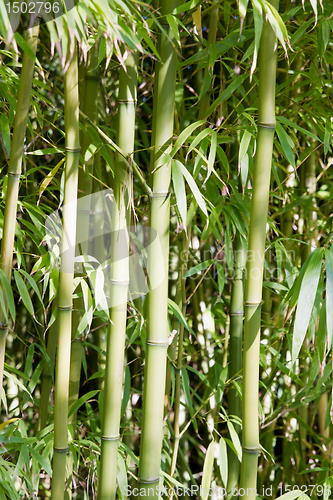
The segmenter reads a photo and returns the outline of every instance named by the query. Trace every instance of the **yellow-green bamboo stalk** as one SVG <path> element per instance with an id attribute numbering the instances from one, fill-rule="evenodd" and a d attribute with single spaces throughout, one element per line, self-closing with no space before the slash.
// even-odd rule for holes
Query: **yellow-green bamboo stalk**
<path id="1" fill-rule="evenodd" d="M 17 208 L 20 178 L 22 169 L 22 164 L 24 145 L 24 141 L 26 133 L 27 119 L 30 106 L 30 96 L 35 65 L 35 61 L 26 53 L 24 53 L 22 65 L 14 125 L 10 158 L 8 170 L 8 178 L 4 218 L 3 235 L 1 245 L 1 252 L 0 269 L 4 272 L 10 284 L 12 272 L 13 255 Z M 8 308 L 7 301 L 4 299 L 4 310 L 0 305 L 0 392 L 2 392 L 3 374 L 6 339 L 8 331 Z M 34 55 L 36 54 L 39 31 L 39 26 L 35 26 L 27 31 L 26 41 L 30 49 Z M 5 297 L 4 287 L 3 290 L 3 296 Z"/>
<path id="2" fill-rule="evenodd" d="M 235 238 L 234 252 L 235 256 L 234 279 L 232 287 L 230 306 L 230 332 L 229 365 L 229 379 L 235 379 L 241 375 L 242 365 L 242 338 L 244 310 L 244 281 L 246 258 L 246 253 L 241 242 L 239 237 Z M 240 467 L 240 463 L 235 453 L 231 452 L 228 455 L 228 483 L 227 488 L 228 498 L 233 498 L 232 491 L 237 491 L 238 487 Z M 241 418 L 241 401 L 240 396 L 236 388 L 232 386 L 229 391 L 228 396 L 228 415 Z M 236 433 L 240 432 L 240 427 L 235 425 Z"/>
<path id="3" fill-rule="evenodd" d="M 112 215 L 111 258 L 111 297 L 110 322 L 107 341 L 105 382 L 104 393 L 102 423 L 102 437 L 100 471 L 98 489 L 98 500 L 114 500 L 116 496 L 117 457 L 118 451 L 123 379 L 124 355 L 126 332 L 127 304 L 129 277 L 129 244 L 126 219 L 128 212 L 128 202 L 130 195 L 130 182 L 129 182 L 131 163 L 130 159 L 134 149 L 135 123 L 137 96 L 137 55 L 128 54 L 125 62 L 126 72 L 121 66 L 119 82 L 117 144 L 128 156 L 128 160 L 118 153 L 115 157 L 114 197 Z"/>
<path id="4" fill-rule="evenodd" d="M 54 419 L 54 445 L 53 468 L 51 500 L 64 500 L 64 494 L 66 459 L 68 448 L 68 420 L 69 386 L 71 344 L 72 300 L 72 294 L 74 270 L 73 266 L 75 248 L 77 193 L 80 143 L 79 138 L 79 106 L 77 49 L 75 44 L 73 56 L 65 75 L 65 134 L 66 156 L 64 192 L 63 235 L 61 243 L 61 264 L 59 282 L 58 307 L 58 336 L 56 366 Z"/>
<path id="5" fill-rule="evenodd" d="M 245 298 L 244 347 L 243 382 L 243 403 L 242 422 L 243 426 L 242 441 L 243 452 L 241 470 L 241 485 L 245 493 L 244 498 L 256 498 L 258 454 L 260 450 L 259 439 L 258 404 L 261 307 L 265 243 L 270 181 L 273 143 L 275 128 L 275 92 L 276 70 L 276 37 L 268 21 L 265 19 L 260 43 L 259 66 L 259 91 L 257 148 L 254 166 L 252 189 L 252 195 L 248 244 L 247 275 Z M 277 9 L 279 0 L 273 0 L 269 2 Z"/>
<path id="6" fill-rule="evenodd" d="M 160 7 L 162 18 L 160 22 L 164 25 L 165 34 L 160 32 L 158 42 L 158 52 L 161 59 L 156 65 L 154 94 L 151 169 L 153 173 L 153 191 L 151 195 L 150 218 L 150 227 L 157 232 L 163 255 L 162 261 L 157 255 L 153 245 L 149 245 L 148 258 L 148 275 L 163 278 L 158 286 L 148 294 L 148 307 L 146 353 L 144 376 L 143 409 L 142 429 L 140 451 L 139 476 L 140 492 L 151 498 L 158 498 L 159 472 L 160 468 L 163 431 L 163 422 L 167 351 L 168 345 L 168 275 L 170 210 L 169 191 L 171 168 L 171 163 L 164 163 L 164 153 L 169 153 L 173 134 L 177 58 L 174 35 L 164 17 L 176 8 L 179 0 L 160 0 Z"/>
<path id="7" fill-rule="evenodd" d="M 81 319 L 84 313 L 84 301 L 82 296 L 73 301 L 72 335 L 69 384 L 69 409 L 77 401 L 79 394 L 81 370 L 82 365 L 83 347 L 82 339 L 77 332 Z M 85 114 L 96 124 L 97 119 L 97 99 L 99 84 L 99 77 L 97 76 L 98 64 L 98 57 L 97 44 L 89 51 L 89 62 L 84 74 L 84 80 L 79 83 L 79 92 L 80 104 Z M 84 206 L 78 210 L 77 233 L 81 242 L 84 255 L 86 254 L 86 249 L 89 238 L 89 226 L 90 208 L 89 197 Z M 90 175 L 93 171 L 94 159 L 93 156 L 86 162 L 84 162 L 83 167 L 79 172 L 78 183 L 78 198 L 85 197 L 92 193 L 92 179 Z M 71 452 L 68 457 L 67 473 L 68 475 L 66 492 L 65 493 L 65 500 L 70 500 L 72 497 L 72 480 L 73 458 Z M 82 133 L 81 144 L 81 153 L 83 158 L 90 144 L 90 139 L 86 134 Z M 69 423 L 74 423 L 76 420 L 76 412 L 74 412 L 69 419 Z M 79 77 L 83 72 L 81 64 L 79 70 Z M 71 429 L 72 439 L 74 436 L 74 429 Z"/>

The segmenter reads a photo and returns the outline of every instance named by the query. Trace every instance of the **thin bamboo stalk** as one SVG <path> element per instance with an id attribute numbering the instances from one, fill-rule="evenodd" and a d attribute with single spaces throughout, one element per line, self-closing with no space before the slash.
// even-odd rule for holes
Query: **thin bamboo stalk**
<path id="1" fill-rule="evenodd" d="M 47 420 L 48 416 L 49 402 L 52 384 L 52 376 L 49 364 L 46 361 L 43 370 L 41 392 L 38 416 L 37 428 L 40 432 L 46 425 Z M 55 356 L 56 356 L 57 334 L 57 319 L 51 326 L 48 333 L 47 344 L 47 353 L 50 359 L 51 366 L 54 366 Z M 52 310 L 52 314 L 54 313 L 56 306 L 56 299 L 54 299 Z"/>
<path id="2" fill-rule="evenodd" d="M 156 231 L 163 253 L 162 261 L 157 255 L 154 245 L 149 245 L 148 256 L 148 275 L 162 278 L 159 285 L 150 291 L 148 298 L 148 313 L 145 369 L 144 373 L 143 412 L 139 470 L 140 494 L 154 498 L 158 498 L 158 490 L 163 432 L 164 401 L 166 374 L 166 363 L 168 343 L 168 320 L 167 316 L 168 302 L 168 274 L 170 209 L 169 190 L 171 171 L 170 162 L 163 164 L 164 154 L 169 153 L 173 134 L 177 56 L 174 45 L 174 35 L 168 24 L 163 17 L 172 12 L 178 5 L 178 0 L 161 0 L 160 5 L 162 18 L 160 22 L 164 25 L 165 33 L 159 33 L 158 50 L 161 60 L 156 65 L 154 92 L 154 98 L 152 144 L 151 169 L 153 173 L 153 191 L 151 195 L 150 216 L 150 228 Z"/>
<path id="3" fill-rule="evenodd" d="M 235 239 L 234 251 L 235 255 L 234 281 L 232 287 L 230 306 L 230 332 L 229 379 L 234 379 L 240 376 L 242 368 L 242 338 L 244 310 L 244 283 L 246 259 L 246 253 L 238 236 Z M 237 455 L 232 452 L 228 454 L 228 482 L 227 489 L 228 499 L 234 496 L 230 493 L 235 489 L 237 492 L 239 479 L 240 465 Z M 236 388 L 232 386 L 229 391 L 228 396 L 228 414 L 241 418 L 241 401 L 240 396 Z M 235 426 L 236 433 L 240 432 L 239 426 Z"/>
<path id="4" fill-rule="evenodd" d="M 128 260 L 129 244 L 126 218 L 128 214 L 128 200 L 130 196 L 130 186 L 129 179 L 131 158 L 134 148 L 136 105 L 137 99 L 137 55 L 129 54 L 125 62 L 126 70 L 120 68 L 119 87 L 117 144 L 128 156 L 128 160 L 118 153 L 115 158 L 114 199 L 112 217 L 111 261 L 111 298 L 110 321 L 107 342 L 104 396 L 102 423 L 102 437 L 100 471 L 98 491 L 98 500 L 115 500 L 117 490 L 116 483 L 118 445 L 120 439 L 119 430 L 120 426 L 124 359 L 124 352 L 126 333 L 127 305 L 129 278 L 129 264 Z"/>
<path id="5" fill-rule="evenodd" d="M 9 282 L 11 281 L 15 231 L 16 222 L 18 197 L 24 146 L 24 141 L 26 133 L 27 119 L 30 106 L 30 96 L 35 65 L 35 61 L 26 53 L 24 53 L 22 65 L 14 125 L 10 158 L 8 170 L 8 179 L 5 208 L 3 234 L 1 245 L 1 253 L 0 268 L 4 273 Z M 0 307 L 0 393 L 2 392 L 3 372 L 5 355 L 6 339 L 8 331 L 8 306 L 5 296 L 4 288 L 1 289 L 4 297 L 4 308 Z M 39 26 L 35 26 L 27 31 L 27 37 L 26 41 L 31 51 L 36 55 L 39 31 Z"/>
<path id="6" fill-rule="evenodd" d="M 275 92 L 276 70 L 276 37 L 269 23 L 265 19 L 260 43 L 259 76 L 258 131 L 256 156 L 254 165 L 248 246 L 247 275 L 245 298 L 244 347 L 243 382 L 243 429 L 242 442 L 243 450 L 241 470 L 241 485 L 245 493 L 244 498 L 256 498 L 258 455 L 260 451 L 259 438 L 258 411 L 259 369 L 261 308 L 265 243 L 273 143 L 275 128 Z M 279 0 L 272 0 L 271 4 L 277 9 Z"/>
<path id="7" fill-rule="evenodd" d="M 53 468 L 51 500 L 64 500 L 64 494 L 66 459 L 68 448 L 68 421 L 69 387 L 72 319 L 72 294 L 74 270 L 73 262 L 74 262 L 76 222 L 77 192 L 80 143 L 79 138 L 79 105 L 77 48 L 75 44 L 73 56 L 65 76 L 65 135 L 66 153 L 63 222 L 63 235 L 61 243 L 61 264 L 59 282 L 58 309 L 58 334 L 55 387 L 54 430 L 54 447 Z"/>

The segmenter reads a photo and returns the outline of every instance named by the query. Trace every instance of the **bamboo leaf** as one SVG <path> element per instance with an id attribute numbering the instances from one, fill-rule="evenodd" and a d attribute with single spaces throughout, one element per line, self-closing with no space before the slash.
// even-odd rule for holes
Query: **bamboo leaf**
<path id="1" fill-rule="evenodd" d="M 169 308 L 172 312 L 183 325 L 190 333 L 194 334 L 193 330 L 192 329 L 188 324 L 182 312 L 178 306 L 174 301 L 169 298 L 168 299 L 168 306 Z"/>
<path id="2" fill-rule="evenodd" d="M 193 407 L 191 395 L 190 390 L 190 384 L 186 366 L 182 366 L 181 370 L 182 374 L 183 388 L 186 401 L 188 407 L 191 415 L 192 416 L 194 412 L 193 411 Z"/>
<path id="3" fill-rule="evenodd" d="M 219 293 L 220 295 L 223 293 L 225 281 L 225 275 L 223 265 L 219 262 L 216 263 L 217 268 L 218 284 L 219 289 Z"/>
<path id="4" fill-rule="evenodd" d="M 174 161 L 172 161 L 172 176 L 174 191 L 176 196 L 177 206 L 183 223 L 183 227 L 186 228 L 187 211 L 187 207 L 186 192 L 184 178 L 182 173 L 179 168 L 178 164 Z"/>
<path id="5" fill-rule="evenodd" d="M 328 115 L 326 118 L 325 130 L 324 141 L 324 152 L 326 155 L 329 149 L 330 149 L 331 131 L 331 124 L 332 124 L 330 115 L 329 117 Z"/>
<path id="6" fill-rule="evenodd" d="M 211 134 L 212 134 L 211 142 L 210 146 L 210 150 L 208 158 L 208 171 L 207 176 L 205 180 L 205 182 L 207 181 L 214 169 L 214 165 L 216 156 L 217 140 L 217 136 L 216 132 L 212 130 Z"/>
<path id="7" fill-rule="evenodd" d="M 180 148 L 187 140 L 190 137 L 194 130 L 195 130 L 199 127 L 205 124 L 205 120 L 199 120 L 199 121 L 192 123 L 181 132 L 179 136 L 176 140 L 170 156 L 173 158 Z"/>
<path id="8" fill-rule="evenodd" d="M 14 322 L 15 320 L 16 314 L 15 303 L 13 293 L 9 282 L 7 277 L 4 272 L 0 269 L 0 279 L 5 291 L 7 301 L 10 314 L 13 320 Z"/>
<path id="9" fill-rule="evenodd" d="M 65 159 L 64 157 L 48 174 L 44 179 L 41 184 L 39 190 L 39 198 L 47 187 L 50 183 L 58 171 L 61 165 L 64 163 Z"/>
<path id="10" fill-rule="evenodd" d="M 195 25 L 197 33 L 202 41 L 203 39 L 202 31 L 201 14 L 201 5 L 199 5 L 197 9 L 193 12 L 192 17 L 193 17 L 193 21 Z"/>
<path id="11" fill-rule="evenodd" d="M 179 160 L 175 160 L 179 168 L 186 180 L 199 206 L 207 218 L 208 216 L 206 205 L 204 200 L 192 176 L 188 170 L 186 168 Z"/>
<path id="12" fill-rule="evenodd" d="M 123 457 L 121 453 L 119 452 L 118 451 L 117 458 L 117 480 L 120 494 L 119 497 L 121 499 L 126 498 L 125 492 L 127 488 L 128 484 L 127 477 L 127 472 L 125 462 Z"/>
<path id="13" fill-rule="evenodd" d="M 293 500 L 299 497 L 301 496 L 299 495 L 303 495 L 302 491 L 300 490 L 295 490 L 297 491 L 293 491 L 286 493 L 278 498 L 280 499 L 278 500 Z"/>
<path id="14" fill-rule="evenodd" d="M 228 419 L 227 424 L 228 428 L 231 439 L 236 451 L 238 459 L 241 463 L 242 459 L 242 450 L 240 442 L 239 437 L 231 421 L 229 420 Z"/>
<path id="15" fill-rule="evenodd" d="M 224 101 L 228 99 L 240 86 L 248 76 L 247 74 L 242 74 L 244 75 L 239 75 L 224 91 L 212 104 L 208 109 L 206 113 L 206 117 L 207 116 L 211 115 L 216 108 L 220 104 Z"/>
<path id="16" fill-rule="evenodd" d="M 42 467 L 49 476 L 52 477 L 52 469 L 50 464 L 48 460 L 47 460 L 41 455 L 33 448 L 31 446 L 27 446 L 28 449 L 31 454 L 37 461 Z"/>
<path id="17" fill-rule="evenodd" d="M 285 157 L 290 164 L 295 168 L 295 162 L 293 153 L 291 147 L 289 143 L 289 137 L 288 135 L 282 126 L 277 122 L 276 125 L 276 131 Z"/>
<path id="18" fill-rule="evenodd" d="M 32 302 L 28 291 L 26 285 L 18 271 L 14 270 L 14 274 L 15 280 L 19 293 L 26 308 L 31 315 L 34 316 L 34 310 Z"/>
<path id="19" fill-rule="evenodd" d="M 326 307 L 326 316 L 327 329 L 328 351 L 332 345 L 333 327 L 333 308 L 328 305 L 333 303 L 333 244 L 330 249 L 325 251 L 325 258 L 326 280 L 326 303 L 328 307 Z"/>
<path id="20" fill-rule="evenodd" d="M 215 260 L 214 259 L 210 259 L 195 266 L 189 269 L 185 275 L 184 275 L 183 279 L 187 278 L 204 270 L 208 267 L 214 264 Z"/>
<path id="21" fill-rule="evenodd" d="M 292 343 L 292 362 L 294 363 L 298 355 L 306 334 L 310 319 L 315 299 L 321 272 L 323 249 L 317 249 L 311 254 L 311 258 L 304 274 L 300 290 L 296 312 Z"/>
<path id="22" fill-rule="evenodd" d="M 219 463 L 221 478 L 223 483 L 225 487 L 226 488 L 227 488 L 228 476 L 228 465 L 227 448 L 225 440 L 222 437 L 219 442 L 219 455 L 220 465 Z"/>
<path id="23" fill-rule="evenodd" d="M 205 459 L 204 464 L 202 478 L 202 487 L 201 500 L 207 500 L 208 498 L 212 476 L 213 471 L 214 459 L 215 441 L 212 441 L 209 445 L 207 450 Z"/>
<path id="24" fill-rule="evenodd" d="M 97 390 L 93 390 L 84 395 L 75 402 L 71 407 L 68 414 L 68 418 L 72 415 L 87 401 L 95 396 L 99 391 Z"/>
<path id="25" fill-rule="evenodd" d="M 217 154 L 228 176 L 229 176 L 229 163 L 226 155 L 222 148 L 219 146 L 217 146 Z"/>
<path id="26" fill-rule="evenodd" d="M 28 281 L 31 286 L 35 292 L 44 309 L 44 305 L 43 300 L 40 293 L 39 289 L 36 282 L 35 281 L 25 270 L 21 269 L 20 271 L 25 277 Z"/>
<path id="27" fill-rule="evenodd" d="M 8 425 L 20 419 L 18 418 L 12 418 L 8 420 L 7 421 L 2 423 L 1 425 L 0 423 L 0 431 L 6 427 Z"/>

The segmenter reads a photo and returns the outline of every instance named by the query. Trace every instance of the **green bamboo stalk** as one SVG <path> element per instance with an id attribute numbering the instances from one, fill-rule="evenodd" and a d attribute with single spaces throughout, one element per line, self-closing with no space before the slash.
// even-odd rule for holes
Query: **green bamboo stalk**
<path id="1" fill-rule="evenodd" d="M 141 438 L 139 472 L 140 493 L 145 492 L 145 496 L 158 499 L 158 490 L 162 440 L 163 436 L 163 421 L 166 372 L 166 363 L 168 343 L 168 274 L 170 209 L 169 190 L 171 170 L 170 163 L 163 163 L 164 155 L 170 152 L 173 133 L 177 60 L 174 35 L 163 16 L 160 22 L 164 25 L 165 34 L 160 32 L 158 43 L 158 52 L 162 61 L 157 62 L 155 75 L 152 144 L 151 167 L 153 174 L 153 191 L 151 195 L 150 216 L 150 227 L 156 231 L 160 242 L 163 254 L 163 260 L 156 256 L 156 251 L 153 245 L 149 245 L 148 256 L 148 275 L 157 277 L 161 276 L 160 284 L 148 294 L 148 311 L 146 353 L 144 376 L 142 434 Z M 165 16 L 173 11 L 178 5 L 178 0 L 160 0 L 161 15 Z"/>
<path id="2" fill-rule="evenodd" d="M 250 222 L 248 244 L 247 277 L 245 296 L 244 353 L 243 376 L 243 408 L 242 419 L 243 427 L 242 442 L 243 450 L 241 470 L 241 485 L 245 493 L 244 498 L 256 498 L 258 455 L 260 451 L 259 438 L 258 405 L 261 308 L 265 243 L 273 143 L 275 128 L 275 92 L 276 70 L 276 37 L 268 21 L 265 19 L 260 44 L 259 67 L 259 91 L 257 148 L 254 166 Z M 277 9 L 279 0 L 272 0 L 271 4 Z"/>
<path id="3" fill-rule="evenodd" d="M 238 236 L 235 239 L 234 251 L 235 255 L 234 281 L 232 287 L 230 306 L 230 330 L 229 379 L 235 379 L 241 374 L 242 366 L 242 338 L 244 310 L 244 280 L 246 260 L 246 253 Z M 235 453 L 228 453 L 228 481 L 227 490 L 228 498 L 233 498 L 232 491 L 238 488 L 240 465 L 238 458 Z M 229 391 L 228 396 L 228 414 L 241 418 L 241 401 L 240 396 L 236 388 L 232 386 Z M 236 433 L 240 432 L 240 427 L 235 425 Z"/>
<path id="4" fill-rule="evenodd" d="M 37 428 L 40 432 L 46 425 L 49 411 L 49 404 L 50 394 L 52 386 L 52 375 L 49 364 L 46 361 L 43 370 L 41 391 L 38 418 Z M 55 320 L 51 326 L 48 333 L 47 344 L 47 353 L 50 359 L 51 366 L 54 366 L 55 356 L 56 356 L 57 334 L 57 320 Z M 52 314 L 54 313 L 56 306 L 56 299 L 54 299 L 52 310 Z"/>
<path id="5" fill-rule="evenodd" d="M 61 265 L 59 281 L 58 310 L 58 335 L 55 388 L 54 427 L 54 448 L 51 500 L 64 500 L 64 494 L 66 459 L 68 448 L 68 416 L 70 367 L 72 316 L 72 292 L 74 271 L 73 267 L 75 244 L 73 237 L 76 233 L 76 215 L 79 157 L 80 146 L 79 135 L 79 108 L 77 48 L 75 44 L 72 60 L 65 75 L 65 137 L 66 153 L 63 218 L 63 235 L 61 245 Z"/>
<path id="6" fill-rule="evenodd" d="M 0 268 L 4 273 L 10 284 L 11 280 L 16 220 L 17 212 L 17 206 L 24 146 L 24 141 L 26 133 L 27 119 L 30 106 L 30 96 L 35 65 L 35 61 L 25 52 L 23 58 L 22 65 L 14 125 L 10 158 L 8 169 L 8 178 L 4 219 L 3 235 L 1 245 L 1 253 Z M 8 333 L 8 306 L 5 296 L 4 288 L 2 286 L 2 291 L 4 298 L 4 307 L 0 306 L 0 394 L 2 390 L 4 361 L 5 357 L 6 338 Z M 35 26 L 27 31 L 26 41 L 31 51 L 35 56 L 37 49 L 38 38 L 39 32 L 39 26 Z"/>
<path id="7" fill-rule="evenodd" d="M 110 321 L 107 342 L 105 383 L 102 422 L 102 437 L 100 471 L 98 490 L 98 500 L 114 500 L 116 496 L 117 456 L 120 437 L 119 433 L 121 413 L 125 340 L 126 336 L 127 302 L 129 278 L 129 269 L 128 258 L 129 246 L 126 217 L 128 212 L 128 200 L 130 196 L 130 188 L 129 179 L 131 158 L 134 148 L 135 124 L 137 93 L 137 55 L 129 54 L 125 62 L 126 70 L 120 68 L 119 87 L 118 112 L 117 145 L 128 155 L 128 160 L 118 153 L 115 158 L 114 198 L 112 218 L 111 261 L 111 299 Z"/>

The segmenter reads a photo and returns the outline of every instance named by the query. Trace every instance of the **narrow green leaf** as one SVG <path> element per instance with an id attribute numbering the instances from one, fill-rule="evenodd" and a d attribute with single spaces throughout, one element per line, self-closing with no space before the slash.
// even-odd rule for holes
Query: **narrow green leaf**
<path id="1" fill-rule="evenodd" d="M 178 306 L 172 299 L 168 298 L 168 307 L 177 318 L 189 332 L 193 334 L 194 333 L 190 326 L 188 324 L 182 312 Z"/>
<path id="2" fill-rule="evenodd" d="M 219 457 L 220 463 L 219 463 L 221 478 L 225 488 L 227 488 L 228 476 L 228 465 L 227 448 L 225 440 L 222 437 L 219 442 Z"/>
<path id="3" fill-rule="evenodd" d="M 69 417 L 73 414 L 87 401 L 95 396 L 99 391 L 97 390 L 93 390 L 84 395 L 80 398 L 72 405 L 68 414 L 68 418 Z"/>
<path id="4" fill-rule="evenodd" d="M 235 78 L 235 79 L 222 93 L 212 104 L 208 109 L 206 113 L 206 117 L 207 116 L 211 115 L 218 105 L 229 98 L 240 86 L 248 76 L 247 74 L 243 74 Z"/>
<path id="5" fill-rule="evenodd" d="M 41 455 L 33 448 L 31 446 L 27 446 L 28 449 L 31 454 L 37 461 L 49 476 L 52 477 L 52 469 L 50 464 L 48 460 L 47 460 Z"/>
<path id="6" fill-rule="evenodd" d="M 189 171 L 186 168 L 179 160 L 175 160 L 179 168 L 186 180 L 199 206 L 207 218 L 208 216 L 206 205 L 197 185 Z"/>
<path id="7" fill-rule="evenodd" d="M 283 153 L 288 162 L 295 168 L 295 162 L 293 153 L 291 147 L 289 143 L 289 139 L 288 135 L 283 127 L 277 121 L 276 126 L 276 130 L 280 143 L 282 147 Z"/>
<path id="8" fill-rule="evenodd" d="M 292 362 L 294 363 L 296 360 L 304 340 L 308 327 L 315 299 L 321 272 L 322 259 L 323 255 L 323 249 L 317 249 L 311 254 L 311 258 L 304 274 L 300 290 L 296 312 L 295 320 L 292 343 Z"/>
<path id="9" fill-rule="evenodd" d="M 119 452 L 118 451 L 117 460 L 117 479 L 119 491 L 120 492 L 119 497 L 120 500 L 127 498 L 125 494 L 126 489 L 128 485 L 127 476 L 127 472 L 125 462 L 123 457 L 121 453 Z"/>
<path id="10" fill-rule="evenodd" d="M 202 480 L 201 487 L 202 485 L 201 500 L 207 500 L 208 498 L 212 477 L 214 461 L 215 441 L 212 441 L 209 445 L 207 450 L 203 469 Z"/>
<path id="11" fill-rule="evenodd" d="M 211 139 L 210 150 L 208 158 L 208 172 L 205 181 L 206 182 L 209 177 L 214 169 L 214 165 L 216 156 L 217 142 L 217 136 L 216 132 L 212 130 L 212 137 Z"/>
<path id="12" fill-rule="evenodd" d="M 214 259 L 210 259 L 197 265 L 189 269 L 185 275 L 184 275 L 183 279 L 187 278 L 196 274 L 204 270 L 208 267 L 213 265 L 215 261 Z"/>
<path id="13" fill-rule="evenodd" d="M 216 263 L 218 280 L 219 293 L 220 295 L 223 293 L 225 281 L 225 275 L 223 266 L 220 261 Z"/>
<path id="14" fill-rule="evenodd" d="M 187 212 L 187 207 L 186 192 L 184 178 L 182 173 L 176 161 L 172 161 L 172 176 L 174 191 L 176 196 L 177 206 L 183 223 L 183 227 L 186 228 Z"/>
<path id="15" fill-rule="evenodd" d="M 23 280 L 18 271 L 14 270 L 14 274 L 15 280 L 19 293 L 26 308 L 31 315 L 34 316 L 34 310 L 32 302 L 28 291 L 26 285 Z"/>
<path id="16" fill-rule="evenodd" d="M 13 293 L 9 282 L 4 272 L 0 269 L 0 279 L 4 289 L 6 296 L 8 306 L 10 314 L 13 320 L 14 322 L 15 320 L 16 314 L 15 303 Z"/>
<path id="17" fill-rule="evenodd" d="M 227 424 L 228 428 L 231 439 L 237 453 L 238 460 L 241 462 L 242 460 L 242 450 L 240 442 L 239 437 L 231 421 L 229 420 L 228 419 Z"/>
<path id="18" fill-rule="evenodd" d="M 43 300 L 40 293 L 39 289 L 36 282 L 35 281 L 25 270 L 21 269 L 20 271 L 25 277 L 28 281 L 31 286 L 35 292 L 38 298 L 44 309 L 44 305 Z"/>
<path id="19" fill-rule="evenodd" d="M 324 152 L 326 155 L 330 147 L 331 133 L 331 124 L 332 124 L 330 115 L 329 117 L 328 115 L 326 118 L 325 130 L 324 141 Z"/>
<path id="20" fill-rule="evenodd" d="M 328 351 L 332 345 L 333 327 L 333 308 L 329 305 L 333 303 L 333 244 L 330 249 L 325 251 L 325 258 L 326 280 L 326 305 L 327 303 L 326 312 L 327 333 L 328 347 Z"/>
<path id="21" fill-rule="evenodd" d="M 186 366 L 182 366 L 181 370 L 182 374 L 183 388 L 186 401 L 188 407 L 190 411 L 191 417 L 193 414 L 193 407 L 190 389 L 190 384 Z"/>
<path id="22" fill-rule="evenodd" d="M 205 124 L 205 120 L 200 120 L 193 123 L 192 123 L 181 132 L 179 136 L 176 140 L 170 156 L 173 157 L 183 145 L 191 135 L 195 129 L 196 130 L 199 127 Z"/>

